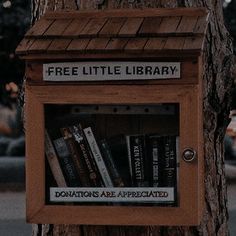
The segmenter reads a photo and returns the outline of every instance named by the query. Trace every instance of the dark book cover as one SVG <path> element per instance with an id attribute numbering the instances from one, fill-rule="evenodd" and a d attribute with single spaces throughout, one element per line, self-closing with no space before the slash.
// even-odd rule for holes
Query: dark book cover
<path id="1" fill-rule="evenodd" d="M 62 127 L 64 128 L 60 128 L 61 134 L 62 134 L 69 151 L 74 164 L 77 171 L 77 174 L 79 177 L 80 182 L 82 187 L 89 187 L 90 185 L 90 180 L 88 174 L 88 170 L 87 172 L 86 166 L 83 160 L 81 153 L 79 152 L 79 148 L 77 143 L 74 138 L 71 131 L 70 131 L 69 127 Z"/>
<path id="2" fill-rule="evenodd" d="M 149 186 L 154 187 L 160 187 L 162 184 L 162 162 L 163 148 L 163 144 L 162 139 L 160 135 L 147 135 L 146 138 L 147 154 L 148 164 L 149 182 Z"/>
<path id="3" fill-rule="evenodd" d="M 109 146 L 106 140 L 107 139 L 104 139 L 100 141 L 100 146 L 103 157 L 104 160 L 110 174 L 112 180 L 115 187 L 124 187 L 124 183 L 119 172 L 113 159 L 113 157 Z"/>
<path id="4" fill-rule="evenodd" d="M 54 139 L 53 142 L 54 145 L 60 162 L 62 170 L 64 174 L 65 178 L 67 182 L 68 187 L 76 187 L 80 186 L 79 177 L 78 177 L 76 169 L 72 159 L 71 156 L 70 152 L 67 146 L 63 137 L 59 137 L 61 138 Z"/>
<path id="5" fill-rule="evenodd" d="M 147 164 L 146 145 L 145 140 L 145 136 L 143 135 L 130 135 L 132 136 L 127 136 L 127 144 L 128 152 L 129 164 L 131 175 L 132 181 L 132 185 L 136 187 L 147 187 L 148 185 L 148 181 Z"/>
<path id="6" fill-rule="evenodd" d="M 177 178 L 177 160 L 176 145 L 177 137 L 175 136 L 163 136 L 163 162 L 162 166 L 163 170 L 163 175 L 162 179 L 163 179 L 162 183 L 163 187 L 175 187 L 176 189 L 177 182 L 176 184 Z"/>
<path id="7" fill-rule="evenodd" d="M 82 128 L 81 124 L 77 124 L 70 127 L 69 128 L 75 140 L 76 143 L 77 141 L 78 149 L 79 153 L 85 164 L 88 175 L 88 176 L 90 180 L 91 187 L 97 187 L 105 185 L 103 184 L 101 176 L 98 170 L 97 166 L 90 150 L 85 136 L 83 132 L 83 128 Z"/>
<path id="8" fill-rule="evenodd" d="M 120 175 L 123 181 L 125 186 L 131 186 L 131 177 L 129 168 L 129 164 L 127 156 L 128 156 L 127 148 L 126 137 L 124 134 L 120 134 L 112 136 L 108 138 L 107 137 L 107 142 L 110 148 L 111 153 L 115 164 Z"/>

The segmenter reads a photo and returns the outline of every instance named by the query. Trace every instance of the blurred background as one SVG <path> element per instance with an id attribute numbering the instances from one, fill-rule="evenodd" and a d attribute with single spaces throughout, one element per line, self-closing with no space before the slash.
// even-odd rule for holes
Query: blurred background
<path id="1" fill-rule="evenodd" d="M 19 103 L 19 94 L 24 74 L 24 66 L 23 61 L 20 61 L 16 56 L 14 50 L 30 25 L 30 0 L 15 0 L 13 1 L 7 0 L 5 1 L 1 1 L 0 10 L 0 156 L 24 156 L 24 136 L 22 127 L 21 110 Z"/>
<path id="2" fill-rule="evenodd" d="M 25 187 L 24 183 L 25 177 L 25 141 L 22 118 L 23 97 L 21 93 L 24 74 L 24 63 L 15 54 L 15 49 L 27 30 L 30 26 L 30 0 L 2 0 L 0 3 L 0 213 L 0 235 L 6 236 L 25 235 L 31 235 L 31 226 L 25 223 Z M 232 89 L 232 101 L 231 122 L 228 127 L 225 138 L 225 163 L 228 188 L 230 229 L 232 235 L 236 235 L 236 228 L 235 224 L 236 220 L 236 130 L 236 89 Z M 236 0 L 223 0 L 222 5 L 225 19 L 225 23 L 230 33 L 234 40 L 234 53 L 236 53 Z"/>
<path id="3" fill-rule="evenodd" d="M 24 236 L 31 235 L 31 225 L 25 223 L 25 187 L 24 183 L 25 177 L 25 140 L 21 116 L 20 95 L 20 91 L 24 73 L 24 63 L 17 58 L 14 51 L 23 36 L 30 25 L 30 0 L 1 0 L 0 3 L 0 235 L 5 236 Z"/>

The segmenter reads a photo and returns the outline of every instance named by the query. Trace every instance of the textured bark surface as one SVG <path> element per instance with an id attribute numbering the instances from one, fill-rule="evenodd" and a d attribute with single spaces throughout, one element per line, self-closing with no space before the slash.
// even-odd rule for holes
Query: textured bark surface
<path id="1" fill-rule="evenodd" d="M 33 236 L 43 235 L 70 236 L 74 235 L 83 236 L 145 236 L 149 235 L 162 236 L 194 236 L 198 235 L 211 236 L 224 236 L 228 235 L 228 229 L 227 222 L 228 218 L 227 207 L 226 186 L 224 170 L 223 139 L 228 121 L 230 93 L 229 92 L 233 82 L 231 73 L 233 62 L 231 39 L 224 26 L 221 0 L 109 0 L 32 0 L 32 22 L 39 18 L 48 9 L 52 10 L 69 9 L 83 9 L 124 8 L 135 8 L 152 7 L 156 8 L 163 7 L 184 7 L 205 6 L 210 12 L 210 21 L 206 41 L 206 46 L 204 56 L 204 128 L 205 172 L 205 198 L 206 206 L 200 227 L 154 227 L 150 226 L 146 227 L 90 226 L 66 225 L 33 225 Z"/>

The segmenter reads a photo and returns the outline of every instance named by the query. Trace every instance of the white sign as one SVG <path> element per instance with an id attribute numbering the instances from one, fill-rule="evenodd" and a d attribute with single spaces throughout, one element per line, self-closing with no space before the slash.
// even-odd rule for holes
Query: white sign
<path id="1" fill-rule="evenodd" d="M 169 203 L 174 202 L 174 187 L 125 187 L 121 188 L 117 187 L 113 188 L 71 188 L 67 187 L 67 188 L 52 187 L 50 190 L 50 201 L 55 202 L 135 202 L 158 203 Z"/>
<path id="2" fill-rule="evenodd" d="M 180 78 L 180 62 L 123 62 L 79 62 L 53 63 L 43 64 L 43 80 L 46 81 L 98 81 L 121 80 L 148 80 L 152 79 L 156 80 L 163 79 L 176 79 Z"/>

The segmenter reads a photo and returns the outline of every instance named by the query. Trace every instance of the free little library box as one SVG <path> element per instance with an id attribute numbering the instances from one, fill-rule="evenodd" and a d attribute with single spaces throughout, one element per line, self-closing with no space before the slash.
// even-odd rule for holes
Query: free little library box
<path id="1" fill-rule="evenodd" d="M 202 89 L 204 44 L 208 14 L 204 8 L 173 9 L 116 10 L 98 11 L 48 12 L 28 31 L 17 49 L 17 53 L 26 61 L 26 101 L 27 177 L 26 181 L 27 199 L 27 221 L 34 223 L 104 225 L 198 225 L 201 219 L 204 199 L 204 190 L 203 177 L 204 173 L 203 154 Z"/>

